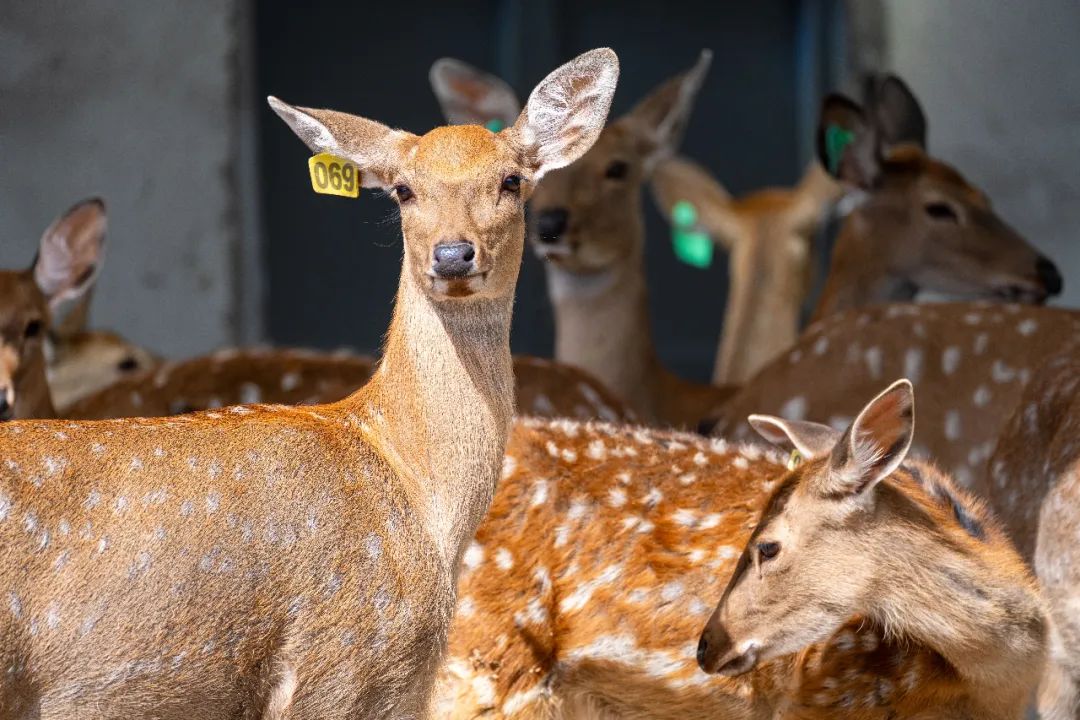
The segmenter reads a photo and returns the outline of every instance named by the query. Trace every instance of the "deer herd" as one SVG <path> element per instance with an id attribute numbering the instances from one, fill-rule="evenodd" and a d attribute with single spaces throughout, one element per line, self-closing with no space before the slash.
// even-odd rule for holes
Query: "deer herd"
<path id="1" fill-rule="evenodd" d="M 105 255 L 106 206 L 95 198 L 74 206 L 45 229 L 30 269 L 0 272 L 0 651 L 0 717 L 307 718 L 1019 718 L 1034 710 L 1050 720 L 1080 715 L 1080 312 L 1041 307 L 1063 287 L 1059 270 L 995 213 L 985 193 L 927 150 L 927 121 L 912 91 L 894 75 L 870 78 L 861 103 L 837 94 L 824 99 L 817 136 L 818 159 L 796 185 L 732 198 L 709 171 L 678 153 L 712 57 L 709 52 L 607 124 L 619 73 L 615 52 L 600 48 L 577 57 L 542 79 L 523 105 L 506 82 L 454 59 L 436 61 L 429 80 L 449 124 L 419 136 L 367 118 L 268 99 L 271 108 L 314 153 L 330 153 L 356 165 L 363 187 L 382 190 L 398 204 L 404 249 L 392 321 L 380 357 L 290 349 L 227 348 L 204 357 L 168 362 L 114 333 L 86 328 L 89 301 Z M 689 201 L 698 228 L 730 256 L 730 280 L 713 377 L 709 385 L 679 377 L 659 360 L 648 305 L 647 279 L 644 188 L 664 216 Z M 510 355 L 512 304 L 525 245 L 543 260 L 556 329 L 554 360 Z M 822 221 L 842 198 L 845 210 L 810 325 L 801 329 Z"/>

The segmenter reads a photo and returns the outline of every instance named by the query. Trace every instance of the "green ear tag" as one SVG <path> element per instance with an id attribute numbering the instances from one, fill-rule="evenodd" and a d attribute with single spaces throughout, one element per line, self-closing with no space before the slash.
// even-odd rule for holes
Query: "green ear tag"
<path id="1" fill-rule="evenodd" d="M 697 210 L 690 201 L 680 200 L 673 206 L 671 212 L 673 249 L 677 258 L 681 261 L 691 266 L 703 269 L 710 267 L 713 258 L 714 244 L 710 236 L 696 228 L 697 218 Z"/>
<path id="2" fill-rule="evenodd" d="M 839 171 L 840 164 L 843 153 L 847 146 L 853 142 L 854 138 L 853 132 L 836 125 L 829 125 L 825 131 L 825 150 L 830 173 L 836 175 Z"/>
<path id="3" fill-rule="evenodd" d="M 497 118 L 493 118 L 485 123 L 484 127 L 494 133 L 497 133 L 504 129 L 506 125 L 502 120 Z"/>

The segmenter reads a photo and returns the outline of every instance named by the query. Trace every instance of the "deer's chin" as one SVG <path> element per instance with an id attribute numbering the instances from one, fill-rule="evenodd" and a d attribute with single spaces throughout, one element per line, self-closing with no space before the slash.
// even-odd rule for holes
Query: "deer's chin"
<path id="1" fill-rule="evenodd" d="M 464 277 L 450 279 L 435 277 L 430 277 L 430 293 L 437 299 L 465 299 L 481 293 L 486 289 L 489 272 L 484 271 L 475 273 Z"/>

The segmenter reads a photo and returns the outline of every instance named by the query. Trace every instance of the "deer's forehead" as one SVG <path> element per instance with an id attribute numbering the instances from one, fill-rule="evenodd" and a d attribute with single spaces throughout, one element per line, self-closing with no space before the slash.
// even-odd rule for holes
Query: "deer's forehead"
<path id="1" fill-rule="evenodd" d="M 417 181 L 426 180 L 432 182 L 459 182 L 474 178 L 485 178 L 509 169 L 504 166 L 517 161 L 515 154 L 507 142 L 482 126 L 464 126 L 438 127 L 419 138 L 411 154 L 409 165 Z"/>

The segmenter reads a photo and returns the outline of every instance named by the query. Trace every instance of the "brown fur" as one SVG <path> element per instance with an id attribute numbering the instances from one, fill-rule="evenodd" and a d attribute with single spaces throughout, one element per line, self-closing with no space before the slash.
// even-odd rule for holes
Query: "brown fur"
<path id="1" fill-rule="evenodd" d="M 416 202 L 401 201 L 405 254 L 393 318 L 380 367 L 368 385 L 339 403 L 308 408 L 242 407 L 166 419 L 16 422 L 0 427 L 1 571 L 11 612 L 0 618 L 5 675 L 0 683 L 0 707 L 25 708 L 41 716 L 155 717 L 424 717 L 454 604 L 457 561 L 492 499 L 512 412 L 509 319 L 524 237 L 523 198 L 502 195 L 505 173 L 539 174 L 583 152 L 602 126 L 617 75 L 617 61 L 609 49 L 590 52 L 544 79 L 528 115 L 556 121 L 539 127 L 527 117 L 511 132 L 437 131 L 438 145 L 362 118 L 270 102 L 312 149 L 350 155 L 372 181 L 387 187 L 413 182 Z M 429 275 L 434 248 L 449 231 L 474 243 L 482 274 L 450 279 Z M 466 153 L 488 159 L 464 173 L 447 162 Z"/>
<path id="2" fill-rule="evenodd" d="M 221 351 L 210 356 L 165 364 L 156 370 L 139 374 L 114 384 L 75 403 L 66 416 L 72 419 L 104 419 L 120 417 L 153 417 L 255 402 L 292 405 L 335 402 L 356 390 L 371 376 L 375 362 L 368 357 L 339 353 L 321 353 L 309 351 L 240 349 Z M 513 359 L 517 406 L 536 416 L 619 421 L 633 419 L 632 413 L 599 382 L 575 368 L 537 358 L 517 356 Z"/>
<path id="3" fill-rule="evenodd" d="M 713 432 L 718 436 L 750 440 L 754 435 L 744 419 L 752 412 L 764 412 L 796 419 L 819 418 L 837 427 L 845 427 L 859 409 L 858 398 L 872 396 L 888 378 L 907 376 L 920 393 L 919 430 L 914 449 L 915 457 L 933 458 L 965 488 L 985 473 L 987 461 L 1005 423 L 1032 374 L 1041 363 L 1080 338 L 1080 314 L 1067 310 L 1016 305 L 960 304 L 894 304 L 841 313 L 811 325 L 793 348 L 763 369 L 728 402 Z"/>
<path id="4" fill-rule="evenodd" d="M 1080 534 L 1080 395 L 1080 363 L 1073 349 L 1049 361 L 1035 374 L 1005 426 L 990 464 L 990 473 L 975 487 L 986 495 L 1024 555 L 1032 563 L 1046 595 L 1053 624 L 1051 659 L 1040 693 L 1039 711 L 1046 720 L 1064 720 L 1080 717 L 1080 621 L 1076 612 L 1080 602 L 1080 561 L 1076 549 L 1076 539 Z"/>
<path id="5" fill-rule="evenodd" d="M 867 708 L 869 717 L 1019 718 L 1039 678 L 1046 647 L 1046 628 L 1040 598 L 1023 561 L 988 512 L 930 465 L 915 463 L 901 467 L 913 431 L 910 384 L 901 381 L 873 400 L 844 434 L 834 430 L 835 446 L 823 454 L 798 441 L 804 425 L 755 416 L 755 423 L 772 423 L 782 428 L 807 459 L 783 479 L 768 500 L 725 591 L 702 636 L 698 660 L 712 672 L 741 676 L 761 663 L 830 637 L 855 615 L 865 617 L 895 644 L 920 646 L 923 651 L 882 659 L 875 644 L 866 645 L 862 697 L 847 688 L 808 694 L 788 711 L 798 718 L 831 697 L 835 708 Z M 937 668 L 930 684 L 903 681 L 906 673 Z M 899 659 L 911 664 L 901 671 L 895 664 Z"/>
<path id="6" fill-rule="evenodd" d="M 699 223 L 730 255 L 730 287 L 712 380 L 717 385 L 745 382 L 760 368 L 792 345 L 799 334 L 801 309 L 810 287 L 813 237 L 825 216 L 829 205 L 839 197 L 840 187 L 814 162 L 794 188 L 764 189 L 733 200 L 705 170 L 683 158 L 673 158 L 659 164 L 650 182 L 659 208 L 667 214 L 680 199 L 692 202 L 699 213 Z"/>

